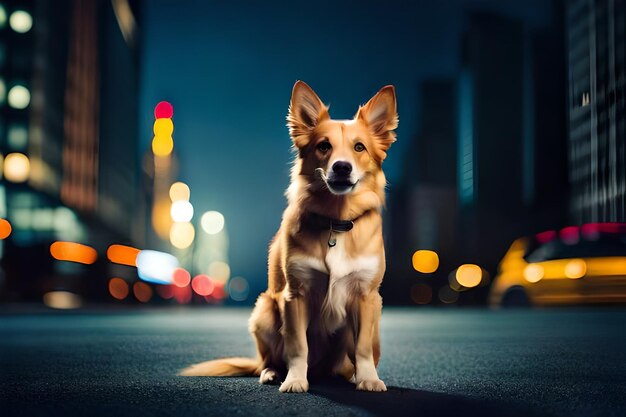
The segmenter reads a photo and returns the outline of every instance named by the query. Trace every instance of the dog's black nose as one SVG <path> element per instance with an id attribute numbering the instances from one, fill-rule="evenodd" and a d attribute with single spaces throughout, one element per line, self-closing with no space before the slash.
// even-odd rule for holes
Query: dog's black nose
<path id="1" fill-rule="evenodd" d="M 340 175 L 346 175 L 346 176 L 350 174 L 352 170 L 352 167 L 350 163 L 342 161 L 338 161 L 333 164 L 332 168 L 335 174 Z"/>

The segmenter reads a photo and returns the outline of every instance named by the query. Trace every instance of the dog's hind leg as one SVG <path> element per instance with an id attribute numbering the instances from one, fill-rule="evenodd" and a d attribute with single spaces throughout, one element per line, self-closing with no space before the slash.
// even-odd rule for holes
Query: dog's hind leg
<path id="1" fill-rule="evenodd" d="M 249 329 L 256 343 L 257 351 L 261 361 L 260 375 L 259 382 L 262 384 L 276 384 L 280 381 L 279 372 L 284 366 L 284 362 L 282 358 L 283 352 L 283 346 L 282 337 L 279 332 L 280 324 L 280 318 L 275 300 L 272 297 L 268 292 L 261 294 L 257 300 L 256 304 L 249 321 Z"/>

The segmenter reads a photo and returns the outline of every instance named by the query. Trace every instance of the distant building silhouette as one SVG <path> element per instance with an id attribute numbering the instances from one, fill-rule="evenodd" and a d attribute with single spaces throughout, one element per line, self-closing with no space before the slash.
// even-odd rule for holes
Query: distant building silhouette
<path id="1" fill-rule="evenodd" d="M 391 224 L 392 244 L 390 254 L 393 258 L 390 272 L 396 276 L 383 284 L 383 296 L 396 302 L 407 303 L 411 301 L 409 288 L 420 283 L 411 263 L 412 254 L 417 250 L 433 250 L 441 255 L 440 271 L 445 271 L 453 267 L 450 262 L 455 249 L 456 205 L 456 102 L 454 81 L 445 79 L 428 79 L 420 84 L 421 129 L 413 141 L 405 158 L 401 184 L 392 191 Z M 444 285 L 447 281 L 447 272 L 428 276 L 429 285 Z"/>
<path id="2" fill-rule="evenodd" d="M 626 221 L 626 66 L 625 61 L 626 39 L 626 3 L 622 0 L 570 0 L 566 6 L 569 93 L 568 97 L 569 137 L 569 179 L 571 186 L 571 214 L 576 223 L 603 221 Z"/>
<path id="3" fill-rule="evenodd" d="M 393 260 L 390 273 L 395 275 L 392 283 L 383 283 L 383 291 L 405 295 L 401 301 L 408 301 L 411 286 L 419 284 L 422 297 L 425 284 L 431 286 L 432 303 L 437 303 L 437 293 L 448 284 L 448 277 L 462 263 L 476 263 L 493 275 L 499 261 L 513 239 L 548 228 L 558 227 L 566 221 L 567 191 L 567 163 L 565 101 L 565 62 L 561 14 L 548 29 L 532 30 L 515 19 L 481 12 L 468 14 L 466 30 L 462 38 L 461 65 L 456 82 L 427 80 L 421 87 L 421 127 L 406 158 L 402 186 L 393 191 L 391 212 Z M 435 250 L 439 255 L 439 269 L 433 274 L 421 274 L 411 269 L 411 254 L 420 249 Z M 463 293 L 458 302 L 481 302 L 486 294 L 484 288 Z"/>
<path id="4" fill-rule="evenodd" d="M 514 238 L 534 232 L 539 227 L 554 226 L 563 222 L 562 196 L 567 195 L 563 99 L 563 50 L 558 21 L 549 29 L 533 33 L 516 20 L 490 14 L 470 14 L 468 29 L 464 39 L 462 66 L 459 82 L 459 172 L 460 238 L 464 260 L 478 264 L 493 272 L 497 262 Z"/>
<path id="5" fill-rule="evenodd" d="M 8 218 L 14 230 L 7 240 L 2 264 L 7 271 L 7 291 L 4 296 L 9 299 L 27 298 L 40 299 L 42 293 L 57 288 L 73 290 L 85 295 L 103 295 L 103 283 L 99 278 L 105 279 L 108 266 L 102 255 L 94 266 L 52 261 L 48 248 L 54 240 L 68 240 L 90 245 L 104 255 L 110 243 L 138 243 L 142 240 L 140 198 L 138 194 L 139 170 L 137 114 L 138 110 L 138 49 L 133 37 L 134 11 L 126 1 L 61 0 L 57 1 L 34 0 L 30 1 L 3 1 L 1 6 L 8 17 L 17 11 L 25 11 L 17 21 L 23 26 L 4 23 L 0 30 L 0 49 L 6 52 L 4 65 L 0 67 L 0 82 L 10 88 L 17 85 L 23 87 L 18 102 L 4 102 L 0 109 L 0 139 L 0 150 L 3 155 L 18 154 L 28 162 L 20 178 L 4 175 L 0 184 L 0 191 L 7 198 L 0 198 L 0 216 Z M 86 273 L 90 273 L 90 280 L 76 279 Z M 4 173 L 10 172 L 5 163 Z"/>

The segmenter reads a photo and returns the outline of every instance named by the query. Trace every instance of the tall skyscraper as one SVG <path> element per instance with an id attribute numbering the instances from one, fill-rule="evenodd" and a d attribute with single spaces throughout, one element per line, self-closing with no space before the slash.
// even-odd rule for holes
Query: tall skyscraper
<path id="1" fill-rule="evenodd" d="M 68 240 L 93 246 L 103 253 L 110 243 L 135 243 L 143 237 L 132 227 L 139 223 L 139 169 L 137 116 L 138 96 L 138 51 L 135 36 L 135 14 L 138 2 L 91 0 L 36 0 L 16 1 L 0 1 L 0 153 L 7 156 L 11 164 L 4 164 L 0 192 L 5 198 L 0 198 L 0 216 L 7 218 L 13 227 L 2 262 L 7 271 L 8 298 L 26 295 L 33 298 L 56 286 L 77 287 L 77 279 L 64 280 L 66 276 L 78 276 L 86 271 L 85 266 L 51 261 L 49 247 L 54 240 Z M 100 285 L 94 276 L 89 285 Z"/>
<path id="2" fill-rule="evenodd" d="M 622 0 L 570 0 L 566 6 L 568 82 L 569 86 L 568 102 L 569 136 L 568 140 L 569 154 L 569 178 L 571 189 L 570 212 L 576 223 L 603 221 L 626 221 L 626 66 L 625 62 L 626 48 L 626 2 Z"/>

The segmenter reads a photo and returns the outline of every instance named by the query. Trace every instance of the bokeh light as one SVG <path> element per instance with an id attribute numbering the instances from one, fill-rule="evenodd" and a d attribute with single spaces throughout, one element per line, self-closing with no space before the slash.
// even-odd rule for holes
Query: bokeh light
<path id="1" fill-rule="evenodd" d="M 544 276 L 544 269 L 541 265 L 535 264 L 530 264 L 525 267 L 524 272 L 524 277 L 527 281 L 531 283 L 535 283 L 541 280 Z"/>
<path id="2" fill-rule="evenodd" d="M 191 276 L 189 272 L 183 268 L 178 268 L 174 271 L 173 276 L 173 284 L 178 287 L 184 287 L 189 285 L 191 280 Z"/>
<path id="3" fill-rule="evenodd" d="M 173 116 L 173 107 L 169 102 L 165 101 L 160 101 L 155 107 L 154 111 L 155 119 L 166 118 L 172 118 Z"/>
<path id="4" fill-rule="evenodd" d="M 183 200 L 178 200 L 173 202 L 171 206 L 170 213 L 171 217 L 174 222 L 189 222 L 193 217 L 194 210 L 192 205 L 189 201 Z"/>
<path id="5" fill-rule="evenodd" d="M 125 280 L 116 277 L 110 279 L 108 285 L 109 292 L 112 297 L 118 300 L 123 300 L 128 296 L 129 292 L 129 287 Z"/>
<path id="6" fill-rule="evenodd" d="M 193 243 L 195 236 L 195 230 L 192 224 L 188 222 L 182 223 L 174 223 L 170 230 L 170 243 L 175 247 L 179 249 L 185 249 L 189 247 Z"/>
<path id="7" fill-rule="evenodd" d="M 154 136 L 152 143 L 152 150 L 154 155 L 158 156 L 163 157 L 167 156 L 171 154 L 173 150 L 174 144 L 172 137 L 160 137 Z"/>
<path id="8" fill-rule="evenodd" d="M 173 296 L 177 303 L 182 304 L 186 304 L 190 302 L 192 298 L 192 290 L 191 285 L 183 287 L 171 286 L 172 290 Z"/>
<path id="9" fill-rule="evenodd" d="M 7 15 L 5 7 L 1 4 L 0 5 L 0 28 L 4 28 L 6 25 L 8 18 L 7 20 Z"/>
<path id="10" fill-rule="evenodd" d="M 466 288 L 471 288 L 475 287 L 480 284 L 483 275 L 482 270 L 478 265 L 472 264 L 465 264 L 460 266 L 457 270 L 455 275 L 457 282 L 461 285 Z"/>
<path id="11" fill-rule="evenodd" d="M 176 182 L 171 185 L 169 191 L 169 195 L 172 202 L 181 201 L 188 201 L 190 198 L 190 189 L 185 183 L 181 182 Z"/>
<path id="12" fill-rule="evenodd" d="M 10 235 L 12 231 L 12 227 L 9 221 L 5 219 L 0 219 L 0 240 L 2 240 L 6 239 Z"/>
<path id="13" fill-rule="evenodd" d="M 431 303 L 432 297 L 432 289 L 429 285 L 425 284 L 414 284 L 411 288 L 410 296 L 411 294 L 411 299 L 414 303 L 423 305 Z"/>
<path id="14" fill-rule="evenodd" d="M 4 175 L 6 179 L 12 182 L 18 183 L 26 181 L 29 177 L 30 173 L 30 162 L 28 157 L 21 153 L 11 153 L 5 156 L 3 167 Z"/>
<path id="15" fill-rule="evenodd" d="M 413 254 L 412 259 L 413 268 L 417 271 L 423 273 L 433 273 L 438 269 L 439 265 L 439 258 L 436 252 L 429 250 L 418 250 Z"/>
<path id="16" fill-rule="evenodd" d="M 27 148 L 28 142 L 28 130 L 26 126 L 22 124 L 12 124 L 8 127 L 7 134 L 7 143 L 11 149 L 16 150 L 23 150 Z"/>
<path id="17" fill-rule="evenodd" d="M 160 297 L 167 300 L 173 298 L 174 296 L 174 285 L 158 285 L 156 288 L 156 292 L 158 293 Z"/>
<path id="18" fill-rule="evenodd" d="M 201 218 L 201 226 L 205 232 L 212 235 L 220 232 L 223 230 L 225 222 L 224 216 L 218 211 L 208 211 L 203 214 Z"/>
<path id="19" fill-rule="evenodd" d="M 14 108 L 19 110 L 24 109 L 30 104 L 31 95 L 29 89 L 22 85 L 15 85 L 8 91 L 7 100 L 10 107 Z"/>
<path id="20" fill-rule="evenodd" d="M 151 299 L 153 295 L 153 291 L 151 287 L 147 284 L 143 282 L 138 281 L 133 284 L 133 292 L 137 300 L 143 303 L 147 303 Z"/>
<path id="21" fill-rule="evenodd" d="M 152 225 L 154 229 L 158 236 L 162 239 L 168 239 L 170 230 L 172 223 L 170 212 L 171 208 L 171 203 L 167 197 L 157 199 L 152 209 Z"/>
<path id="22" fill-rule="evenodd" d="M 171 137 L 173 133 L 174 126 L 172 120 L 168 118 L 160 118 L 155 121 L 153 127 L 154 136 L 158 138 L 164 138 Z"/>
<path id="23" fill-rule="evenodd" d="M 80 307 L 82 303 L 81 299 L 78 295 L 68 291 L 51 291 L 44 294 L 43 299 L 43 303 L 47 306 L 51 308 L 60 309 L 75 309 Z"/>
<path id="24" fill-rule="evenodd" d="M 249 290 L 249 286 L 248 282 L 245 278 L 241 277 L 234 277 L 228 281 L 228 292 L 232 300 L 237 301 L 244 301 L 248 298 Z"/>
<path id="25" fill-rule="evenodd" d="M 31 30 L 33 24 L 33 20 L 31 15 L 27 12 L 23 10 L 16 10 L 10 15 L 9 20 L 9 25 L 15 32 L 20 33 L 26 33 Z"/>
<path id="26" fill-rule="evenodd" d="M 439 289 L 438 294 L 440 301 L 446 304 L 450 304 L 454 303 L 458 300 L 459 294 L 451 288 L 448 286 L 444 286 Z"/>
<path id="27" fill-rule="evenodd" d="M 172 283 L 173 275 L 174 271 L 179 265 L 177 258 L 170 254 L 162 252 L 150 250 L 141 250 L 138 255 L 136 264 L 138 269 L 138 275 L 142 280 L 159 284 L 168 284 Z"/>
<path id="28" fill-rule="evenodd" d="M 220 261 L 213 261 L 209 266 L 209 275 L 215 280 L 222 283 L 226 283 L 230 277 L 230 266 L 226 262 Z"/>
<path id="29" fill-rule="evenodd" d="M 137 257 L 140 251 L 139 249 L 133 247 L 122 245 L 117 244 L 113 244 L 108 247 L 107 252 L 107 257 L 111 262 L 124 265 L 132 266 L 136 266 Z"/>
<path id="30" fill-rule="evenodd" d="M 226 287 L 224 283 L 213 281 L 214 284 L 214 288 L 212 293 L 208 299 L 211 300 L 215 301 L 219 301 L 225 298 L 226 294 L 225 289 Z"/>
<path id="31" fill-rule="evenodd" d="M 194 277 L 191 282 L 191 286 L 196 293 L 201 296 L 210 296 L 213 292 L 215 287 L 213 282 L 210 277 L 204 274 L 201 274 Z"/>
<path id="32" fill-rule="evenodd" d="M 97 258 L 97 253 L 95 249 L 86 245 L 72 242 L 66 242 L 56 241 L 50 247 L 50 252 L 53 258 L 57 260 L 74 262 L 84 264 L 93 264 Z"/>
<path id="33" fill-rule="evenodd" d="M 560 230 L 559 235 L 563 242 L 569 245 L 573 245 L 579 242 L 580 238 L 579 229 L 577 226 L 569 226 Z"/>
<path id="34" fill-rule="evenodd" d="M 586 274 L 587 270 L 587 266 L 585 261 L 581 259 L 571 259 L 565 266 L 564 272 L 566 277 L 573 279 L 577 279 L 582 278 Z"/>

